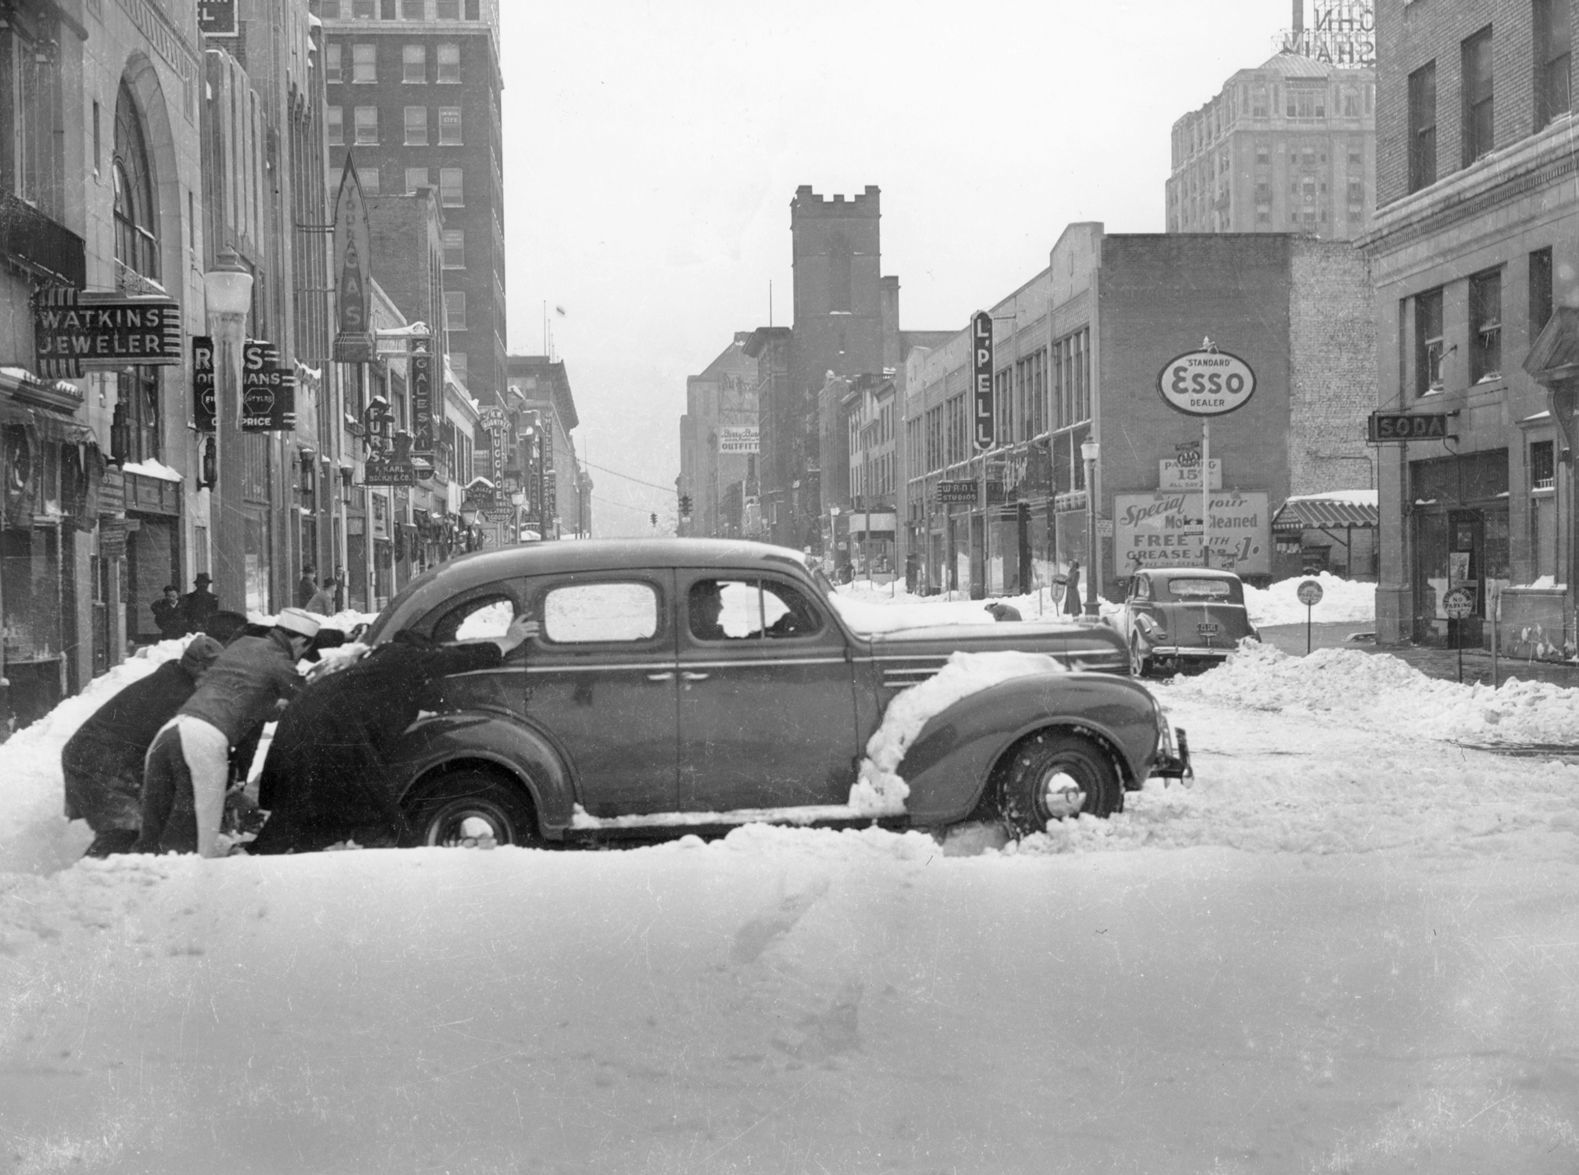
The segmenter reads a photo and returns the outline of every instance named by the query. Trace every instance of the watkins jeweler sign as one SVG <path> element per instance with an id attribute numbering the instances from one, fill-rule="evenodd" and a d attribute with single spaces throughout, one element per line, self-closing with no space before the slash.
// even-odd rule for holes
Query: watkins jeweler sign
<path id="1" fill-rule="evenodd" d="M 178 365 L 183 359 L 181 316 L 178 304 L 166 296 L 135 296 L 54 288 L 41 290 L 33 299 L 37 373 L 49 379 L 79 378 L 86 369 L 120 368 L 132 365 Z"/>

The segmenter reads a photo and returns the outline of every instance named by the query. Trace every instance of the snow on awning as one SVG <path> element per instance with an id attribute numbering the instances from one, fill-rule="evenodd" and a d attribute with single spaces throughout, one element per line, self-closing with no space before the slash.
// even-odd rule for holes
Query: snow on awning
<path id="1" fill-rule="evenodd" d="M 1358 502 L 1337 498 L 1303 497 L 1285 502 L 1272 517 L 1273 531 L 1296 532 L 1306 529 L 1355 528 L 1376 528 L 1379 524 L 1379 509 L 1374 503 Z"/>

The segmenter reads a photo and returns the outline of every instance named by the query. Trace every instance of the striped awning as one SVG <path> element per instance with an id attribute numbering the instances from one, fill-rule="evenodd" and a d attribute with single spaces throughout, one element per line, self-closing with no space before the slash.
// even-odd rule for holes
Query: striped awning
<path id="1" fill-rule="evenodd" d="M 1303 498 L 1285 502 L 1273 516 L 1272 527 L 1274 531 L 1295 532 L 1307 529 L 1360 528 L 1376 528 L 1379 524 L 1379 511 L 1376 505 L 1329 498 Z"/>

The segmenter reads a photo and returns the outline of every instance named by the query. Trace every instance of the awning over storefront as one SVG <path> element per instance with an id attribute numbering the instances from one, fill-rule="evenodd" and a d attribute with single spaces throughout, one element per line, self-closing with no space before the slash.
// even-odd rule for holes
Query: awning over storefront
<path id="1" fill-rule="evenodd" d="M 1353 500 L 1349 498 L 1312 496 L 1290 499 L 1273 515 L 1272 531 L 1286 533 L 1312 529 L 1373 528 L 1379 526 L 1379 511 L 1375 501 Z"/>

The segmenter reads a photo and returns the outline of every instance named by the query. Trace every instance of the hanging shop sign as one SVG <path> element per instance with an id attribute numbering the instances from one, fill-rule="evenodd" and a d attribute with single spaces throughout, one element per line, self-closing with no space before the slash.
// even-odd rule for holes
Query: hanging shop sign
<path id="1" fill-rule="evenodd" d="M 1188 415 L 1206 417 L 1223 415 L 1236 410 L 1249 401 L 1256 388 L 1255 373 L 1244 360 L 1214 347 L 1184 353 L 1169 361 L 1159 373 L 1158 387 L 1164 401 L 1172 408 Z"/>
<path id="2" fill-rule="evenodd" d="M 205 36 L 237 36 L 236 0 L 197 0 L 197 18 L 199 31 Z"/>
<path id="3" fill-rule="evenodd" d="M 40 375 L 52 379 L 78 378 L 88 369 L 117 369 L 132 365 L 174 366 L 183 360 L 180 308 L 174 300 L 161 296 L 131 296 L 52 287 L 39 291 L 33 299 L 37 368 Z"/>
<path id="4" fill-rule="evenodd" d="M 241 425 L 243 431 L 259 432 L 294 430 L 296 421 L 295 399 L 296 379 L 294 371 L 279 364 L 277 348 L 273 343 L 261 340 L 248 340 L 244 346 Z"/>
<path id="5" fill-rule="evenodd" d="M 973 445 L 978 452 L 992 448 L 995 437 L 995 411 L 992 382 L 993 374 L 993 328 L 991 315 L 982 309 L 972 316 L 970 331 L 972 348 L 972 363 Z"/>
<path id="6" fill-rule="evenodd" d="M 214 342 L 211 336 L 192 336 L 193 378 L 193 411 L 195 426 L 198 432 L 215 432 L 215 365 Z"/>
<path id="7" fill-rule="evenodd" d="M 1369 415 L 1367 440 L 1369 444 L 1400 443 L 1418 440 L 1445 440 L 1456 436 L 1450 429 L 1451 419 L 1458 413 L 1393 413 L 1376 411 Z"/>
<path id="8" fill-rule="evenodd" d="M 717 436 L 718 442 L 718 453 L 723 454 L 751 454 L 760 452 L 759 437 L 759 429 L 755 427 L 725 427 L 719 429 Z"/>
<path id="9" fill-rule="evenodd" d="M 418 469 L 409 461 L 401 461 L 390 457 L 386 458 L 375 454 L 370 454 L 365 464 L 362 484 L 372 486 L 415 486 L 418 479 Z"/>
<path id="10" fill-rule="evenodd" d="M 348 152 L 336 200 L 334 224 L 335 265 L 338 318 L 332 357 L 338 362 L 372 362 L 375 352 L 375 338 L 370 326 L 371 279 L 370 268 L 371 251 L 368 212 L 362 189 L 351 156 Z"/>
<path id="11" fill-rule="evenodd" d="M 435 451 L 434 379 L 435 357 L 425 350 L 412 353 L 409 358 L 409 387 L 411 403 L 413 438 L 412 453 L 416 457 L 432 461 Z"/>
<path id="12" fill-rule="evenodd" d="M 940 481 L 936 487 L 935 501 L 939 504 L 979 504 L 979 496 L 978 481 Z"/>

